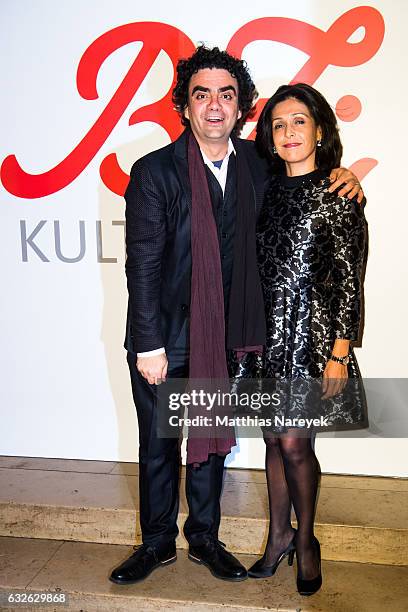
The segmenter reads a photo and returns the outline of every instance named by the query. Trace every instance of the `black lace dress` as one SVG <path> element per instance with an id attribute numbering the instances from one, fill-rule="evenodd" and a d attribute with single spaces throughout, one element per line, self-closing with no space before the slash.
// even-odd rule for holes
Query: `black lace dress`
<path id="1" fill-rule="evenodd" d="M 257 251 L 266 312 L 267 336 L 263 367 L 264 378 L 291 382 L 289 399 L 280 405 L 279 411 L 290 419 L 297 418 L 324 416 L 328 425 L 340 428 L 356 425 L 366 426 L 366 405 L 363 385 L 354 352 L 350 348 L 349 381 L 344 393 L 321 402 L 321 379 L 336 338 L 356 340 L 360 330 L 361 276 L 365 251 L 366 229 L 363 207 L 355 202 L 328 192 L 329 180 L 324 174 L 317 170 L 301 177 L 273 176 L 267 190 L 257 229 Z M 304 381 L 310 386 L 305 388 Z"/>

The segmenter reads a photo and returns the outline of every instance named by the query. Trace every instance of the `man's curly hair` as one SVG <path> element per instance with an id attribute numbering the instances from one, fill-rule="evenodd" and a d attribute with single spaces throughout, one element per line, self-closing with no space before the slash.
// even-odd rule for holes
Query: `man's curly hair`
<path id="1" fill-rule="evenodd" d="M 248 118 L 250 118 L 255 113 L 254 104 L 258 94 L 248 70 L 246 62 L 238 59 L 229 54 L 225 51 L 221 51 L 218 47 L 209 48 L 204 45 L 199 45 L 191 57 L 179 60 L 177 67 L 177 81 L 172 93 L 172 100 L 175 107 L 180 116 L 183 125 L 188 126 L 190 122 L 183 114 L 188 104 L 188 90 L 191 77 L 197 72 L 202 69 L 211 68 L 227 70 L 238 82 L 238 106 L 242 116 L 237 120 L 234 130 L 239 133 Z"/>

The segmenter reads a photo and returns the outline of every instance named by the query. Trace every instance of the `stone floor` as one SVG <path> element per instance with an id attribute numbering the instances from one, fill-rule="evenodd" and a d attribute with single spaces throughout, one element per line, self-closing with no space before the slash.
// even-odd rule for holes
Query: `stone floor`
<path id="1" fill-rule="evenodd" d="M 140 528 L 138 524 L 138 464 L 129 463 L 12 457 L 0 457 L 0 536 L 33 537 L 45 539 L 68 540 L 110 544 L 137 544 L 140 540 Z M 408 479 L 328 475 L 322 476 L 316 520 L 316 533 L 321 541 L 323 558 L 335 561 L 355 561 L 399 565 L 408 564 Z M 229 469 L 226 473 L 222 502 L 223 515 L 220 537 L 232 550 L 246 554 L 258 554 L 263 548 L 267 530 L 267 496 L 264 471 Z M 183 482 L 181 482 L 180 528 L 186 517 L 186 505 Z M 186 548 L 186 543 L 181 537 L 177 546 Z"/>
<path id="2" fill-rule="evenodd" d="M 300 597 L 295 588 L 295 568 L 282 564 L 273 578 L 235 583 L 218 580 L 205 568 L 189 561 L 185 551 L 179 549 L 177 562 L 169 566 L 157 569 L 144 582 L 126 587 L 115 585 L 108 581 L 109 572 L 133 550 L 127 546 L 4 537 L 0 539 L 0 598 L 7 592 L 42 592 L 49 591 L 66 593 L 69 599 L 68 606 L 28 607 L 6 607 L 4 602 L 0 610 L 65 610 L 87 612 L 104 612 L 164 610 L 204 612 L 217 611 L 227 612 L 265 610 L 299 612 L 408 612 L 408 568 L 379 565 L 323 561 L 323 588 L 311 598 Z M 242 562 L 248 566 L 257 557 L 246 555 L 239 555 Z"/>
<path id="3" fill-rule="evenodd" d="M 113 612 L 163 610 L 190 612 L 218 612 L 268 610 L 294 612 L 408 612 L 408 479 L 331 475 L 322 475 L 315 531 L 322 545 L 324 583 L 321 592 L 310 598 L 299 597 L 295 585 L 296 569 L 283 564 L 273 578 L 235 583 L 216 580 L 205 567 L 194 564 L 187 559 L 183 537 L 178 540 L 178 562 L 170 566 L 160 568 L 142 583 L 124 588 L 108 582 L 109 572 L 133 550 L 129 545 L 140 541 L 140 528 L 138 524 L 138 464 L 129 463 L 14 457 L 0 457 L 0 602 L 0 610 L 71 610 L 81 612 Z M 263 548 L 267 530 L 267 497 L 264 471 L 228 469 L 226 473 L 222 500 L 223 514 L 220 536 L 248 567 Z M 26 593 L 51 591 L 66 593 L 70 599 L 67 606 L 5 606 L 5 592 Z M 180 528 L 186 516 L 186 502 L 181 482 Z M 183 467 L 180 480 L 186 476 Z"/>

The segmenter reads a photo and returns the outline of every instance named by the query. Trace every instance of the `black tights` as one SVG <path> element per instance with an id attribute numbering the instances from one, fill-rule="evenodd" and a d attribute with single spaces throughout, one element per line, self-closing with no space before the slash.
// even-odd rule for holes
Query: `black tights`
<path id="1" fill-rule="evenodd" d="M 312 446 L 312 439 L 286 434 L 286 436 L 265 438 L 266 450 L 266 472 L 268 488 L 270 519 L 269 533 L 265 553 L 265 565 L 272 565 L 293 538 L 294 532 L 290 520 L 291 506 L 293 502 L 298 528 L 296 538 L 296 550 L 298 565 L 303 579 L 312 579 L 318 574 L 318 560 L 316 550 L 313 544 L 315 508 L 320 474 L 320 467 Z"/>

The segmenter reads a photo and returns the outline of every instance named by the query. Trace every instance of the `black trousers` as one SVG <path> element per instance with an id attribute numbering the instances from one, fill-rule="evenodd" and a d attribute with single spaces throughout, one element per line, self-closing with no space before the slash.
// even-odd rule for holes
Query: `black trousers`
<path id="1" fill-rule="evenodd" d="M 150 385 L 139 373 L 136 368 L 136 355 L 128 353 L 127 359 L 130 372 L 133 396 L 137 412 L 139 428 L 139 481 L 140 519 L 143 543 L 158 548 L 175 539 L 178 534 L 177 520 L 179 505 L 179 478 L 180 464 L 179 439 L 157 437 L 157 398 L 155 385 Z M 189 510 L 189 515 L 184 526 L 184 534 L 189 543 L 196 546 L 202 545 L 209 536 L 217 539 L 221 515 L 220 510 L 220 500 L 222 489 L 225 458 L 212 454 L 206 462 L 195 468 L 191 464 L 186 467 L 186 494 Z M 184 327 L 174 348 L 167 356 L 169 362 L 168 377 L 188 378 L 188 355 L 187 326 Z"/>

